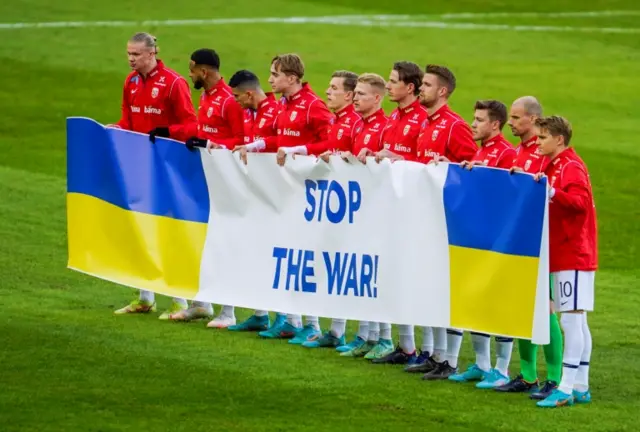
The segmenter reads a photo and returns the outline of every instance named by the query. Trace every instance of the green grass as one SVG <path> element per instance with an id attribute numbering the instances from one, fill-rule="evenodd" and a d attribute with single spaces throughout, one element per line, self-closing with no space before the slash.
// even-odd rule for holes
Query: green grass
<path id="1" fill-rule="evenodd" d="M 640 356 L 640 327 L 637 320 L 638 286 L 640 151 L 637 140 L 640 51 L 640 34 L 557 33 L 351 27 L 342 26 L 257 24 L 149 28 L 158 37 L 163 60 L 186 76 L 190 52 L 207 45 L 220 51 L 226 78 L 239 68 L 251 68 L 266 80 L 269 61 L 275 52 L 300 52 L 307 66 L 307 78 L 318 92 L 323 92 L 332 70 L 342 68 L 388 74 L 392 61 L 403 59 L 424 63 L 445 63 L 455 71 L 459 84 L 450 104 L 470 121 L 475 99 L 496 97 L 507 103 L 519 96 L 532 93 L 541 99 L 546 112 L 566 115 L 574 124 L 575 146 L 590 168 L 598 212 L 601 269 L 597 276 L 596 312 L 589 317 L 594 343 L 591 380 L 595 400 L 593 405 L 541 412 L 526 397 L 496 394 L 449 383 L 426 383 L 393 367 L 376 367 L 342 358 L 329 351 L 310 351 L 278 342 L 259 341 L 253 336 L 206 330 L 201 324 L 162 323 L 151 317 L 114 317 L 111 311 L 129 301 L 132 290 L 66 270 L 65 165 L 65 117 L 86 115 L 106 124 L 118 118 L 122 82 L 127 73 L 124 42 L 138 27 L 0 30 L 0 143 L 0 305 L 2 309 L 0 364 L 0 431 L 225 430 L 426 430 L 433 428 L 449 431 L 632 430 L 640 398 L 640 367 L 633 362 Z M 177 19 L 244 16 L 301 16 L 345 14 L 522 11 L 562 11 L 638 9 L 634 0 L 589 4 L 575 0 L 527 2 L 485 1 L 384 2 L 376 0 L 210 2 L 181 6 L 166 1 L 153 6 L 119 0 L 96 4 L 74 0 L 61 3 L 32 0 L 0 4 L 1 22 L 44 21 Z M 463 22 L 604 27 L 639 27 L 637 16 L 588 18 L 497 18 L 455 20 Z M 461 366 L 472 360 L 470 344 L 465 337 Z M 515 350 L 511 370 L 516 373 L 519 359 Z"/>

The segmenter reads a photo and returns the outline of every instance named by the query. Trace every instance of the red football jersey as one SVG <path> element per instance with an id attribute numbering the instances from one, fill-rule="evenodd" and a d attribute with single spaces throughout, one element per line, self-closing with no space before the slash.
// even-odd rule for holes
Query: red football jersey
<path id="1" fill-rule="evenodd" d="M 282 97 L 279 114 L 276 121 L 277 137 L 268 137 L 264 139 L 266 147 L 263 151 L 276 152 L 281 147 L 291 147 L 324 141 L 328 139 L 328 132 L 333 115 L 328 109 L 325 104 L 312 90 L 308 83 L 303 83 L 302 89 L 287 99 Z"/>
<path id="2" fill-rule="evenodd" d="M 157 65 L 145 78 L 136 71 L 130 72 L 125 81 L 123 91 L 121 119 L 115 124 L 121 128 L 142 133 L 148 133 L 156 127 L 168 127 L 171 137 L 179 133 L 186 125 L 195 123 L 196 117 L 188 84 L 184 78 L 174 71 L 166 67 L 162 61 L 158 60 Z"/>
<path id="3" fill-rule="evenodd" d="M 446 104 L 429 117 L 424 127 L 421 129 L 418 140 L 418 147 L 417 160 L 425 164 L 437 157 L 444 156 L 450 161 L 457 163 L 471 160 L 479 149 L 474 140 L 470 126 L 456 113 L 451 110 Z"/>
<path id="4" fill-rule="evenodd" d="M 554 190 L 554 194 L 550 200 L 549 208 L 550 264 L 550 272 L 569 270 L 592 271 L 597 270 L 597 231 L 595 206 L 588 172 L 585 164 L 572 148 L 568 148 L 551 161 L 545 172 L 548 178 L 549 184 Z"/>
<path id="5" fill-rule="evenodd" d="M 544 172 L 549 162 L 549 158 L 538 153 L 537 136 L 534 137 L 524 142 L 521 142 L 516 149 L 516 158 L 514 164 L 514 166 L 521 168 L 526 172 L 534 174 Z"/>
<path id="6" fill-rule="evenodd" d="M 365 118 L 361 118 L 357 123 L 355 127 L 354 137 L 352 143 L 351 153 L 356 156 L 360 153 L 363 148 L 367 148 L 375 152 L 376 152 L 382 149 L 382 135 L 388 120 L 382 108 L 369 116 Z"/>
<path id="7" fill-rule="evenodd" d="M 247 144 L 259 139 L 277 135 L 276 121 L 279 110 L 279 104 L 272 93 L 266 93 L 266 98 L 258 104 L 257 110 L 249 109 L 244 109 L 244 143 Z"/>
<path id="8" fill-rule="evenodd" d="M 382 146 L 383 148 L 401 156 L 406 160 L 413 161 L 416 159 L 417 140 L 421 126 L 427 120 L 428 114 L 427 109 L 417 100 L 403 108 L 396 108 L 390 116 L 384 131 L 382 139 Z"/>
<path id="9" fill-rule="evenodd" d="M 516 156 L 516 152 L 512 144 L 504 138 L 503 134 L 499 134 L 483 143 L 471 160 L 475 161 L 481 161 L 487 166 L 508 169 L 514 166 L 514 161 Z"/>
<path id="10" fill-rule="evenodd" d="M 335 113 L 335 117 L 330 121 L 331 125 L 329 131 L 327 140 L 315 143 L 306 144 L 307 154 L 314 155 L 319 155 L 327 151 L 350 151 L 352 147 L 352 143 L 355 133 L 355 127 L 362 117 L 355 111 L 353 104 L 350 104 L 339 111 Z"/>

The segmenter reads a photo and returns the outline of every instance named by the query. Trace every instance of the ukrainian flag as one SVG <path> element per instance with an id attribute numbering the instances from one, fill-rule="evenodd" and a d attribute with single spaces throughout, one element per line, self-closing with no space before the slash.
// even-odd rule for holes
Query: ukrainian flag
<path id="1" fill-rule="evenodd" d="M 67 123 L 67 200 L 69 268 L 121 284 L 173 296 L 192 298 L 198 293 L 201 258 L 205 240 L 209 215 L 209 195 L 199 153 L 186 151 L 185 147 L 168 140 L 159 140 L 153 145 L 147 135 L 106 128 L 93 120 L 84 118 L 68 118 Z"/>

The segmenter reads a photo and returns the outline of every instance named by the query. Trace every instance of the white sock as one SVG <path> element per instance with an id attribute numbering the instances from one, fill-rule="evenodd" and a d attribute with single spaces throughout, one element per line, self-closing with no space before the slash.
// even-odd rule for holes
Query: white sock
<path id="1" fill-rule="evenodd" d="M 458 358 L 463 337 L 463 331 L 456 329 L 447 329 L 447 352 L 446 359 L 451 367 L 457 368 Z"/>
<path id="2" fill-rule="evenodd" d="M 496 364 L 496 369 L 503 375 L 508 377 L 509 375 L 508 371 L 511 358 L 512 351 L 513 345 L 513 338 L 496 337 L 496 357 L 497 355 Z"/>
<path id="3" fill-rule="evenodd" d="M 173 298 L 173 302 L 180 305 L 185 308 L 189 306 L 188 305 L 186 299 L 182 298 L 178 298 L 177 297 Z"/>
<path id="4" fill-rule="evenodd" d="M 293 314 L 287 314 L 287 322 L 294 327 L 298 328 L 302 327 L 302 320 L 301 315 Z"/>
<path id="5" fill-rule="evenodd" d="M 234 306 L 225 305 L 222 309 L 221 315 L 223 315 L 227 317 L 235 317 L 235 310 Z"/>
<path id="6" fill-rule="evenodd" d="M 369 333 L 369 322 L 367 321 L 360 321 L 357 336 L 362 339 L 366 341 L 368 337 Z"/>
<path id="7" fill-rule="evenodd" d="M 490 336 L 486 334 L 472 332 L 471 335 L 472 344 L 476 357 L 476 364 L 479 368 L 485 372 L 489 372 L 491 368 L 490 347 Z"/>
<path id="8" fill-rule="evenodd" d="M 210 315 L 214 315 L 214 310 L 212 304 L 207 302 L 195 301 L 193 301 L 191 305 L 192 308 L 199 307 L 204 308 L 208 310 Z"/>
<path id="9" fill-rule="evenodd" d="M 370 321 L 372 322 L 368 322 L 368 336 L 365 340 L 376 342 L 380 339 L 380 325 L 378 322 Z"/>
<path id="10" fill-rule="evenodd" d="M 151 303 L 153 303 L 155 299 L 155 293 L 151 291 L 144 290 L 140 290 L 139 295 L 139 300 Z"/>
<path id="11" fill-rule="evenodd" d="M 421 326 L 421 328 L 423 335 L 422 343 L 421 347 L 421 351 L 429 354 L 430 356 L 433 352 L 434 346 L 434 340 L 433 331 L 432 327 Z"/>
<path id="12" fill-rule="evenodd" d="M 399 331 L 399 344 L 403 351 L 407 354 L 413 354 L 416 349 L 415 344 L 414 331 L 414 327 L 411 325 L 398 325 Z"/>
<path id="13" fill-rule="evenodd" d="M 584 347 L 583 322 L 582 314 L 578 313 L 563 313 L 560 320 L 564 333 L 565 338 L 564 342 L 562 378 L 559 386 L 559 390 L 566 394 L 572 394 L 580 362 Z"/>
<path id="14" fill-rule="evenodd" d="M 379 323 L 380 329 L 380 339 L 388 340 L 392 340 L 391 329 L 391 324 L 389 323 Z"/>
<path id="15" fill-rule="evenodd" d="M 447 342 L 447 335 L 446 328 L 434 328 L 434 347 L 433 358 L 438 362 L 442 362 L 446 360 Z"/>
<path id="16" fill-rule="evenodd" d="M 315 329 L 319 331 L 320 329 L 319 322 L 319 318 L 315 316 L 306 316 L 306 325 L 313 325 Z"/>
<path id="17" fill-rule="evenodd" d="M 580 392 L 586 392 L 589 388 L 589 366 L 592 349 L 592 339 L 589 327 L 587 321 L 587 313 L 583 311 L 582 329 L 584 340 L 584 345 L 577 374 L 576 375 L 574 389 Z"/>
<path id="18" fill-rule="evenodd" d="M 333 318 L 331 324 L 331 331 L 334 336 L 338 338 L 342 337 L 344 335 L 346 328 L 346 320 L 344 319 L 337 319 Z"/>
<path id="19" fill-rule="evenodd" d="M 264 310 L 255 310 L 254 314 L 256 317 L 260 317 L 268 315 L 268 311 Z"/>

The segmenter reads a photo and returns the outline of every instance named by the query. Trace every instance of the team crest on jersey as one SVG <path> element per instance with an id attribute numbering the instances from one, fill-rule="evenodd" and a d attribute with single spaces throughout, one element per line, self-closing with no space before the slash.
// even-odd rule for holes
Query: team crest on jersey
<path id="1" fill-rule="evenodd" d="M 437 138 L 439 133 L 439 129 L 438 131 L 437 129 L 433 131 L 432 136 L 432 141 L 435 141 Z"/>
<path id="2" fill-rule="evenodd" d="M 410 125 L 406 125 L 403 131 L 403 135 L 407 135 L 410 129 Z"/>
<path id="3" fill-rule="evenodd" d="M 267 120 L 263 118 L 263 120 L 262 118 L 259 124 L 259 128 L 262 128 L 264 125 L 266 121 Z"/>
<path id="4" fill-rule="evenodd" d="M 337 136 L 337 139 L 340 140 L 342 138 L 343 134 L 343 129 L 339 129 Z"/>
<path id="5" fill-rule="evenodd" d="M 366 146 L 369 143 L 371 136 L 372 135 L 369 134 L 365 135 L 365 136 L 363 141 Z"/>
<path id="6" fill-rule="evenodd" d="M 209 107 L 207 113 L 207 117 L 211 117 L 213 113 L 213 107 Z"/>
<path id="7" fill-rule="evenodd" d="M 153 98 L 157 98 L 157 97 L 159 93 L 159 89 L 156 87 L 155 86 L 152 90 L 151 95 Z"/>
<path id="8" fill-rule="evenodd" d="M 290 116 L 290 121 L 294 121 L 297 116 L 297 111 L 293 111 Z"/>
<path id="9" fill-rule="evenodd" d="M 530 169 L 532 162 L 531 160 L 527 160 L 525 163 L 524 168 L 525 171 L 528 171 Z"/>

